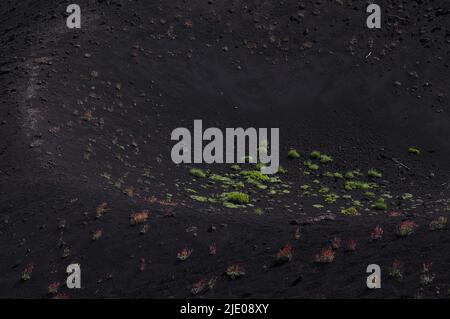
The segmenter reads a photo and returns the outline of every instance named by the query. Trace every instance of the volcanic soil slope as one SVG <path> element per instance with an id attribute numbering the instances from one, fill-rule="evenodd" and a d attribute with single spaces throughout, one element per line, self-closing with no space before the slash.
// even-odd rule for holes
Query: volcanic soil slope
<path id="1" fill-rule="evenodd" d="M 449 100 L 450 2 L 443 0 L 376 1 L 382 8 L 382 29 L 367 29 L 366 0 L 258 1 L 175 0 L 171 1 L 80 0 L 82 29 L 67 29 L 66 1 L 0 1 L 0 176 L 0 297 L 75 298 L 98 297 L 159 298 L 343 298 L 445 298 L 450 296 L 450 233 L 447 221 L 450 210 L 450 131 Z M 261 175 L 260 164 L 175 165 L 171 159 L 171 131 L 179 127 L 193 128 L 194 119 L 201 119 L 205 128 L 279 128 L 281 167 L 276 175 Z M 372 263 L 381 266 L 382 289 L 369 290 L 366 285 L 366 267 Z M 66 288 L 66 266 L 76 263 L 81 265 L 81 289 Z"/>

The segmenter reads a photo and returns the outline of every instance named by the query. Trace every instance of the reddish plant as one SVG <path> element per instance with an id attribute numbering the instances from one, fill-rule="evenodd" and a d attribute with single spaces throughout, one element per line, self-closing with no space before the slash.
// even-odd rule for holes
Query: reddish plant
<path id="1" fill-rule="evenodd" d="M 177 259 L 181 261 L 184 261 L 188 259 L 191 255 L 193 251 L 194 250 L 190 249 L 184 248 L 183 250 L 177 253 Z"/>
<path id="2" fill-rule="evenodd" d="M 334 261 L 335 257 L 335 251 L 330 247 L 320 250 L 322 251 L 314 256 L 313 259 L 315 263 L 330 263 Z"/>
<path id="3" fill-rule="evenodd" d="M 146 262 L 145 258 L 141 258 L 140 261 L 139 270 L 142 272 L 144 272 L 146 268 Z"/>
<path id="4" fill-rule="evenodd" d="M 238 278 L 245 275 L 246 273 L 245 268 L 242 266 L 238 264 L 229 265 L 226 271 L 227 276 L 228 276 L 232 279 Z"/>
<path id="5" fill-rule="evenodd" d="M 374 229 L 371 235 L 372 240 L 377 240 L 382 238 L 384 233 L 384 232 L 383 228 L 379 225 L 377 225 Z"/>
<path id="6" fill-rule="evenodd" d="M 101 203 L 96 209 L 96 218 L 99 218 L 103 216 L 103 215 L 111 209 L 107 208 L 108 204 L 105 202 Z"/>
<path id="7" fill-rule="evenodd" d="M 280 249 L 277 254 L 277 261 L 282 263 L 291 261 L 293 257 L 294 252 L 294 248 L 292 246 L 288 245 L 286 245 L 286 246 Z"/>
<path id="8" fill-rule="evenodd" d="M 422 273 L 420 277 L 420 281 L 422 285 L 427 285 L 431 284 L 434 280 L 435 278 L 435 274 L 431 274 L 430 271 L 431 271 L 432 263 L 424 263 L 422 266 Z"/>
<path id="9" fill-rule="evenodd" d="M 440 216 L 439 218 L 430 222 L 429 227 L 432 230 L 440 230 L 444 229 L 447 224 L 448 218 L 444 216 Z"/>
<path id="10" fill-rule="evenodd" d="M 207 287 L 208 279 L 206 278 L 204 278 L 198 281 L 199 282 L 194 283 L 191 289 L 191 294 L 193 295 L 197 295 L 205 291 Z"/>
<path id="11" fill-rule="evenodd" d="M 212 243 L 209 247 L 210 256 L 211 255 L 216 255 L 217 251 L 217 248 L 215 243 Z"/>
<path id="12" fill-rule="evenodd" d="M 355 251 L 357 248 L 358 244 L 357 240 L 352 239 L 347 241 L 346 250 L 349 251 Z"/>
<path id="13" fill-rule="evenodd" d="M 340 237 L 335 236 L 331 242 L 331 247 L 335 250 L 339 249 L 341 247 L 342 241 Z"/>
<path id="14" fill-rule="evenodd" d="M 48 293 L 51 294 L 57 294 L 60 287 L 60 282 L 57 281 L 52 283 L 48 286 Z"/>
<path id="15" fill-rule="evenodd" d="M 401 216 L 401 212 L 395 211 L 391 211 L 390 213 L 389 211 L 389 216 L 392 217 L 399 217 Z"/>
<path id="16" fill-rule="evenodd" d="M 418 226 L 414 221 L 407 220 L 402 222 L 401 222 L 398 228 L 398 235 L 402 237 L 408 236 L 414 233 L 414 232 Z"/>
<path id="17" fill-rule="evenodd" d="M 32 273 L 34 268 L 34 264 L 32 263 L 28 263 L 22 272 L 22 276 L 21 277 L 23 281 L 26 281 L 31 279 Z"/>
<path id="18" fill-rule="evenodd" d="M 392 265 L 391 269 L 389 273 L 390 276 L 396 279 L 402 279 L 403 277 L 403 264 L 401 261 L 397 260 L 395 260 Z"/>
<path id="19" fill-rule="evenodd" d="M 208 290 L 209 290 L 213 289 L 217 280 L 217 277 L 214 276 L 209 279 L 208 278 L 204 278 L 193 284 L 192 288 L 191 289 L 191 294 L 196 295 L 200 294 Z"/>
<path id="20" fill-rule="evenodd" d="M 141 224 L 147 221 L 149 216 L 149 212 L 148 210 L 144 210 L 141 212 L 136 212 L 131 214 L 130 217 L 130 224 L 133 225 Z"/>
<path id="21" fill-rule="evenodd" d="M 94 231 L 92 235 L 92 240 L 96 241 L 100 239 L 102 237 L 103 233 L 103 229 L 98 229 Z"/>

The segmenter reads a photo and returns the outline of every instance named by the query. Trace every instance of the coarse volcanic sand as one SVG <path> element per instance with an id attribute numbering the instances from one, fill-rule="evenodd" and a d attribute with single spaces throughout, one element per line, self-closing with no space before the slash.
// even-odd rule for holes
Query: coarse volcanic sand
<path id="1" fill-rule="evenodd" d="M 366 27 L 366 1 L 244 1 L 184 0 L 162 1 L 78 1 L 82 9 L 82 29 L 66 29 L 66 2 L 0 1 L 0 102 L 0 297 L 75 298 L 111 297 L 142 298 L 344 298 L 445 298 L 450 296 L 450 230 L 446 223 L 450 210 L 450 134 L 449 101 L 450 2 L 444 0 L 376 1 L 382 8 L 382 29 L 372 31 Z M 180 126 L 192 129 L 194 119 L 201 119 L 205 127 L 280 128 L 281 172 L 267 178 L 258 174 L 254 164 L 176 165 L 171 161 L 171 131 Z M 82 270 L 82 289 L 65 288 L 67 265 L 79 262 Z M 371 290 L 366 287 L 366 266 L 377 263 L 382 269 L 382 289 Z M 247 193 L 250 202 L 235 204 L 226 199 L 229 192 Z M 301 158 L 288 159 L 290 149 L 297 149 Z M 202 169 L 204 177 L 193 176 L 190 168 Z M 59 290 L 49 292 L 49 284 L 60 282 Z M 323 157 L 311 158 L 312 151 L 318 151 Z"/>

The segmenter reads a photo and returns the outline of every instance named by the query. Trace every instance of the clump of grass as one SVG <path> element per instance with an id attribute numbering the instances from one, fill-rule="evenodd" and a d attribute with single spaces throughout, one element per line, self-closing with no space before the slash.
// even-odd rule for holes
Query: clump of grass
<path id="1" fill-rule="evenodd" d="M 262 215 L 264 212 L 262 208 L 258 207 L 254 209 L 255 214 L 258 215 Z"/>
<path id="2" fill-rule="evenodd" d="M 320 264 L 326 263 L 330 263 L 334 261 L 335 257 L 335 250 L 334 250 L 330 247 L 323 249 L 313 257 L 313 261 L 316 263 L 322 263 Z"/>
<path id="3" fill-rule="evenodd" d="M 343 208 L 341 210 L 341 214 L 345 215 L 346 216 L 355 216 L 359 214 L 358 210 L 357 208 L 352 206 L 353 207 Z"/>
<path id="4" fill-rule="evenodd" d="M 401 198 L 404 200 L 408 200 L 413 199 L 413 195 L 409 193 L 406 193 L 402 194 Z"/>
<path id="5" fill-rule="evenodd" d="M 447 224 L 448 218 L 444 216 L 440 216 L 439 218 L 430 222 L 429 227 L 430 229 L 434 231 L 435 230 L 440 230 L 444 229 Z"/>
<path id="6" fill-rule="evenodd" d="M 141 224 L 147 221 L 149 216 L 149 212 L 148 210 L 144 210 L 141 212 L 135 212 L 130 215 L 130 224 L 132 225 L 136 225 Z"/>
<path id="7" fill-rule="evenodd" d="M 335 203 L 339 197 L 340 196 L 334 193 L 328 193 L 330 194 L 326 194 L 324 197 L 325 202 L 329 203 L 332 204 L 330 203 Z"/>
<path id="8" fill-rule="evenodd" d="M 254 170 L 245 170 L 240 173 L 241 176 L 245 177 L 246 181 L 260 189 L 266 189 L 267 187 L 268 186 L 263 183 L 267 182 L 270 182 L 270 177 L 266 175 L 261 173 L 260 171 Z"/>
<path id="9" fill-rule="evenodd" d="M 277 261 L 277 263 L 283 263 L 288 262 L 292 260 L 294 254 L 294 250 L 292 246 L 288 245 L 279 250 L 276 257 Z"/>
<path id="10" fill-rule="evenodd" d="M 323 163 L 328 163 L 333 161 L 333 158 L 332 157 L 328 155 L 323 155 L 323 153 L 320 157 L 320 162 Z"/>
<path id="11" fill-rule="evenodd" d="M 401 222 L 398 228 L 397 234 L 401 237 L 405 237 L 410 235 L 414 233 L 418 226 L 414 221 L 407 220 L 402 222 Z"/>
<path id="12" fill-rule="evenodd" d="M 197 282 L 192 285 L 191 292 L 192 295 L 198 295 L 214 288 L 215 285 L 217 280 L 217 277 L 214 276 L 209 279 L 208 278 L 204 278 Z"/>
<path id="13" fill-rule="evenodd" d="M 380 178 L 382 177 L 382 173 L 381 173 L 374 169 L 370 169 L 367 173 L 367 176 L 373 178 Z"/>
<path id="14" fill-rule="evenodd" d="M 343 177 L 343 175 L 341 173 L 337 172 L 336 171 L 333 175 L 334 178 L 338 179 L 342 179 Z"/>
<path id="15" fill-rule="evenodd" d="M 288 170 L 284 167 L 280 165 L 278 169 L 278 172 L 276 173 L 281 174 L 287 174 L 288 172 Z"/>
<path id="16" fill-rule="evenodd" d="M 319 169 L 319 166 L 318 165 L 311 162 L 312 161 L 307 161 L 303 163 L 305 164 L 304 165 L 309 169 L 313 171 L 315 171 Z"/>
<path id="17" fill-rule="evenodd" d="M 235 171 L 239 171 L 240 170 L 240 166 L 236 164 L 232 165 L 231 164 L 230 168 Z"/>
<path id="18" fill-rule="evenodd" d="M 30 263 L 26 265 L 26 266 L 22 272 L 22 273 L 21 277 L 22 281 L 26 281 L 31 279 L 32 273 L 33 273 L 34 265 L 33 263 Z"/>
<path id="19" fill-rule="evenodd" d="M 288 153 L 287 157 L 290 159 L 295 159 L 300 158 L 300 153 L 295 149 L 291 149 Z"/>
<path id="20" fill-rule="evenodd" d="M 266 182 L 270 181 L 270 177 L 267 175 L 263 174 L 258 170 L 243 170 L 245 171 L 241 171 L 240 174 L 241 175 L 248 179 L 255 180 L 262 182 Z"/>
<path id="21" fill-rule="evenodd" d="M 53 295 L 58 293 L 58 291 L 60 287 L 60 282 L 56 281 L 50 284 L 49 285 L 47 289 L 48 293 Z"/>
<path id="22" fill-rule="evenodd" d="M 431 274 L 431 271 L 432 263 L 425 263 L 421 266 L 423 266 L 422 271 L 422 273 L 420 277 L 420 283 L 425 286 L 430 284 L 434 281 L 435 277 L 435 274 Z"/>
<path id="23" fill-rule="evenodd" d="M 387 208 L 387 204 L 384 198 L 380 197 L 380 198 L 376 200 L 373 206 L 376 210 L 386 210 Z"/>
<path id="24" fill-rule="evenodd" d="M 389 273 L 389 276 L 395 279 L 400 280 L 403 278 L 403 264 L 401 261 L 397 260 L 396 259 L 393 263 Z"/>
<path id="25" fill-rule="evenodd" d="M 208 198 L 204 196 L 196 195 L 191 195 L 190 198 L 196 201 L 201 202 L 207 202 L 208 200 Z"/>
<path id="26" fill-rule="evenodd" d="M 241 205 L 245 205 L 249 203 L 250 201 L 249 195 L 245 193 L 239 192 L 228 192 L 230 193 L 225 193 L 224 196 L 226 200 L 227 201 L 231 203 Z"/>
<path id="27" fill-rule="evenodd" d="M 348 172 L 345 174 L 345 178 L 348 179 L 353 179 L 355 176 L 353 172 Z"/>
<path id="28" fill-rule="evenodd" d="M 184 261 L 188 259 L 191 255 L 193 251 L 194 250 L 190 249 L 184 248 L 184 249 L 177 253 L 177 259 L 181 261 Z"/>
<path id="29" fill-rule="evenodd" d="M 353 206 L 359 208 L 362 206 L 361 201 L 357 200 L 353 200 L 352 203 Z"/>
<path id="30" fill-rule="evenodd" d="M 223 183 L 228 184 L 232 183 L 232 182 L 231 178 L 217 174 L 213 174 L 211 175 L 210 175 L 209 179 Z"/>
<path id="31" fill-rule="evenodd" d="M 103 235 L 103 229 L 99 229 L 95 230 L 92 234 L 92 240 L 94 241 L 98 241 Z"/>
<path id="32" fill-rule="evenodd" d="M 421 153 L 420 149 L 419 149 L 416 147 L 410 147 L 408 150 L 409 153 L 411 154 L 420 155 Z"/>
<path id="33" fill-rule="evenodd" d="M 315 159 L 319 159 L 321 157 L 321 153 L 319 151 L 315 150 L 310 153 L 310 158 Z"/>
<path id="34" fill-rule="evenodd" d="M 110 210 L 107 206 L 109 205 L 105 202 L 101 203 L 96 209 L 96 218 L 100 218 L 101 217 L 107 212 Z"/>
<path id="35" fill-rule="evenodd" d="M 358 189 L 367 190 L 372 188 L 371 184 L 359 181 L 353 180 L 349 180 L 351 181 L 346 181 L 345 184 L 344 188 L 349 191 L 352 190 Z"/>
<path id="36" fill-rule="evenodd" d="M 245 268 L 242 266 L 238 264 L 234 264 L 227 267 L 226 274 L 229 278 L 234 279 L 244 276 L 246 273 Z"/>
<path id="37" fill-rule="evenodd" d="M 305 185 L 301 185 L 300 188 L 300 189 L 305 191 L 309 189 L 310 189 L 311 186 L 306 184 Z"/>
<path id="38" fill-rule="evenodd" d="M 325 186 L 323 186 L 319 189 L 319 193 L 328 193 L 330 190 L 330 188 Z"/>
<path id="39" fill-rule="evenodd" d="M 63 253 L 61 257 L 64 258 L 66 258 L 70 256 L 71 252 L 69 247 L 65 247 L 63 251 Z"/>
<path id="40" fill-rule="evenodd" d="M 191 175 L 198 178 L 205 178 L 207 176 L 205 172 L 201 169 L 197 168 L 191 168 L 189 172 L 190 174 Z"/>

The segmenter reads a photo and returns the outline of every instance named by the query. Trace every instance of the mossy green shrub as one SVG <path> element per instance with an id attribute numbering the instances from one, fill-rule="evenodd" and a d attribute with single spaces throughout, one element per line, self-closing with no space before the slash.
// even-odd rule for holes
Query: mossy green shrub
<path id="1" fill-rule="evenodd" d="M 194 195 L 189 196 L 192 198 L 190 199 L 192 199 L 199 202 L 207 202 L 208 200 L 208 198 L 204 196 Z"/>
<path id="2" fill-rule="evenodd" d="M 337 172 L 336 171 L 333 175 L 334 178 L 338 179 L 342 179 L 343 177 L 343 175 L 341 173 Z"/>
<path id="3" fill-rule="evenodd" d="M 415 147 L 410 147 L 408 150 L 409 153 L 411 154 L 420 155 L 421 153 L 420 149 L 419 149 Z"/>
<path id="4" fill-rule="evenodd" d="M 257 180 L 262 182 L 266 182 L 270 180 L 270 177 L 267 175 L 261 173 L 260 171 L 256 170 L 244 170 L 240 172 L 241 173 L 239 174 L 248 179 L 252 179 Z"/>
<path id="5" fill-rule="evenodd" d="M 250 201 L 249 195 L 245 193 L 239 192 L 228 192 L 230 193 L 225 193 L 224 196 L 225 200 L 231 203 L 241 205 L 247 205 Z"/>
<path id="6" fill-rule="evenodd" d="M 358 189 L 367 190 L 371 188 L 371 185 L 368 183 L 363 182 L 354 180 L 349 180 L 351 181 L 346 181 L 345 186 L 344 186 L 347 191 Z"/>
<path id="7" fill-rule="evenodd" d="M 321 153 L 318 151 L 315 150 L 310 153 L 310 158 L 315 159 L 319 159 L 321 157 Z"/>
<path id="8" fill-rule="evenodd" d="M 376 210 L 385 210 L 387 209 L 387 205 L 384 198 L 383 199 L 382 197 L 377 200 L 376 201 L 373 206 Z"/>
<path id="9" fill-rule="evenodd" d="M 369 176 L 367 177 L 376 178 L 380 178 L 382 177 L 382 173 L 381 173 L 374 169 L 370 169 L 367 174 Z"/>
<path id="10" fill-rule="evenodd" d="M 206 177 L 206 173 L 201 169 L 197 168 L 191 168 L 189 172 L 190 174 L 191 175 L 198 178 L 204 178 Z"/>
<path id="11" fill-rule="evenodd" d="M 345 174 L 345 178 L 348 179 L 353 179 L 355 176 L 353 172 L 348 172 Z"/>
<path id="12" fill-rule="evenodd" d="M 315 171 L 319 170 L 319 166 L 318 165 L 313 163 L 310 161 L 306 161 L 305 163 L 304 161 L 304 165 L 310 169 L 311 171 Z"/>
<path id="13" fill-rule="evenodd" d="M 327 155 L 321 155 L 320 158 L 320 162 L 323 163 L 328 163 L 333 161 L 333 158 L 331 156 Z"/>
<path id="14" fill-rule="evenodd" d="M 288 174 L 288 170 L 284 167 L 280 165 L 278 169 L 278 172 L 276 173 L 281 174 Z"/>
<path id="15" fill-rule="evenodd" d="M 341 210 L 341 214 L 348 216 L 355 216 L 359 214 L 357 208 L 352 206 L 353 207 L 343 208 Z"/>
<path id="16" fill-rule="evenodd" d="M 222 182 L 223 183 L 227 184 L 232 182 L 231 178 L 217 174 L 212 174 L 209 178 L 214 181 Z"/>
<path id="17" fill-rule="evenodd" d="M 295 149 L 291 149 L 288 153 L 287 157 L 290 159 L 295 159 L 300 158 L 300 153 Z"/>

